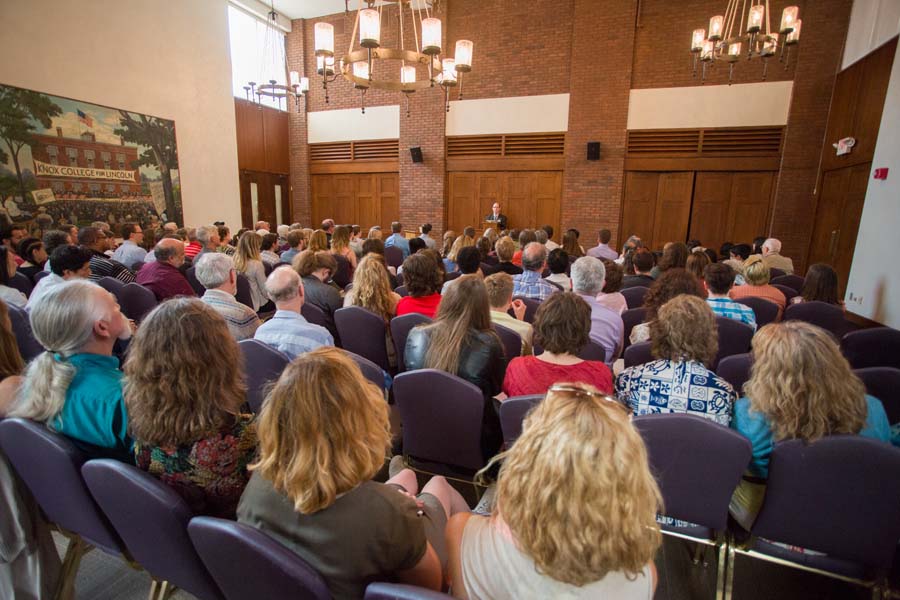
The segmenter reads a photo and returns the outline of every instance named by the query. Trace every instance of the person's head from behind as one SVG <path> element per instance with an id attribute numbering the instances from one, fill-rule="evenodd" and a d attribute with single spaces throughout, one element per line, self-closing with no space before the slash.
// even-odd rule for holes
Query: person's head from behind
<path id="1" fill-rule="evenodd" d="M 535 343 L 543 347 L 544 351 L 554 354 L 575 354 L 590 342 L 589 334 L 591 325 L 591 308 L 583 298 L 573 292 L 553 293 L 549 298 L 541 303 L 536 313 L 533 325 L 534 331 Z"/>
<path id="2" fill-rule="evenodd" d="M 157 243 L 154 250 L 154 254 L 158 262 L 168 264 L 176 268 L 180 268 L 185 263 L 185 248 L 182 242 L 173 238 L 164 238 Z"/>
<path id="3" fill-rule="evenodd" d="M 299 229 L 289 231 L 286 237 L 287 243 L 289 244 L 290 248 L 299 252 L 306 248 L 306 236 L 304 232 Z"/>
<path id="4" fill-rule="evenodd" d="M 47 259 L 47 253 L 43 243 L 40 239 L 32 237 L 26 237 L 21 240 L 18 245 L 16 251 L 19 257 L 31 264 L 37 266 L 41 266 Z"/>
<path id="5" fill-rule="evenodd" d="M 293 259 L 292 268 L 302 277 L 314 277 L 322 282 L 327 282 L 336 271 L 337 267 L 335 259 L 330 252 L 324 251 L 314 252 L 311 250 L 305 250 L 299 254 Z"/>
<path id="6" fill-rule="evenodd" d="M 449 254 L 456 236 L 455 232 L 452 230 L 448 230 L 443 233 L 442 239 L 442 244 L 441 253 L 444 258 Z"/>
<path id="7" fill-rule="evenodd" d="M 196 240 L 208 251 L 215 251 L 220 244 L 220 240 L 218 228 L 213 226 L 202 226 L 197 228 L 196 233 Z"/>
<path id="8" fill-rule="evenodd" d="M 723 263 L 714 263 L 706 266 L 704 270 L 704 280 L 709 293 L 716 296 L 726 296 L 733 286 L 736 274 L 730 265 Z"/>
<path id="9" fill-rule="evenodd" d="M 265 285 L 267 295 L 275 304 L 278 310 L 286 310 L 300 313 L 304 301 L 304 292 L 300 275 L 293 269 L 283 267 L 274 269 L 267 278 Z"/>
<path id="10" fill-rule="evenodd" d="M 276 231 L 279 238 L 279 240 L 285 240 L 287 234 L 290 230 L 290 226 L 286 224 L 281 224 L 276 227 Z"/>
<path id="11" fill-rule="evenodd" d="M 443 275 L 437 267 L 433 258 L 423 252 L 410 255 L 403 263 L 404 284 L 409 295 L 416 298 L 431 295 L 439 292 L 443 282 Z"/>
<path id="12" fill-rule="evenodd" d="M 274 233 L 267 233 L 261 237 L 260 246 L 260 250 L 263 251 L 273 252 L 276 248 L 278 241 L 278 235 Z"/>
<path id="13" fill-rule="evenodd" d="M 583 253 L 578 242 L 578 237 L 575 232 L 576 231 L 570 229 L 564 234 L 562 242 L 562 248 L 571 256 L 575 256 L 582 257 Z"/>
<path id="14" fill-rule="evenodd" d="M 324 250 L 328 250 L 328 241 L 326 231 L 319 229 L 313 232 L 312 236 L 310 236 L 308 248 L 311 250 L 316 252 Z"/>
<path id="15" fill-rule="evenodd" d="M 632 424 L 629 411 L 590 385 L 561 383 L 551 387 L 546 397 L 525 418 L 522 435 L 504 455 L 498 478 L 496 502 L 502 509 L 495 518 L 502 518 L 509 527 L 519 549 L 532 559 L 540 572 L 558 581 L 577 586 L 600 580 L 613 571 L 636 577 L 652 560 L 662 539 L 654 516 L 661 507 L 661 495 L 649 468 L 647 453 L 641 437 Z M 536 490 L 553 490 L 553 493 L 536 493 Z"/>
<path id="16" fill-rule="evenodd" d="M 731 259 L 740 261 L 742 262 L 748 259 L 752 252 L 752 249 L 750 245 L 746 244 L 736 244 L 729 249 L 729 254 Z"/>
<path id="17" fill-rule="evenodd" d="M 51 255 L 49 260 L 50 262 L 51 272 L 67 280 L 74 279 L 88 279 L 91 273 L 90 264 L 90 260 L 92 256 L 92 252 L 88 249 L 81 246 L 69 245 L 65 245 L 55 249 Z"/>
<path id="18" fill-rule="evenodd" d="M 632 235 L 627 238 L 622 247 L 622 253 L 625 254 L 629 250 L 635 250 L 639 249 L 644 248 L 643 242 L 639 236 L 635 235 Z"/>
<path id="19" fill-rule="evenodd" d="M 678 362 L 687 361 L 697 361 L 711 367 L 718 351 L 717 327 L 714 313 L 707 303 L 702 299 L 692 295 L 683 294 L 668 301 L 658 310 L 657 317 L 650 324 L 651 352 L 657 358 Z"/>
<path id="20" fill-rule="evenodd" d="M 230 243 L 232 239 L 230 229 L 226 226 L 222 225 L 217 227 L 217 231 L 219 236 L 219 243 L 221 247 Z"/>
<path id="21" fill-rule="evenodd" d="M 420 226 L 420 230 L 421 234 L 426 235 L 430 234 L 430 233 L 432 229 L 432 225 L 430 223 L 426 223 Z"/>
<path id="22" fill-rule="evenodd" d="M 548 240 L 552 239 L 554 232 L 554 228 L 550 225 L 544 225 L 540 228 L 546 233 Z"/>
<path id="23" fill-rule="evenodd" d="M 367 239 L 382 240 L 383 235 L 380 226 L 374 226 L 369 229 L 367 236 Z"/>
<path id="24" fill-rule="evenodd" d="M 225 321 L 215 310 L 199 299 L 179 297 L 163 302 L 146 316 L 129 347 L 129 354 L 124 366 L 125 377 L 124 396 L 128 412 L 129 430 L 134 438 L 144 443 L 165 447 L 189 444 L 215 434 L 238 412 L 245 398 L 240 352 L 228 329 Z"/>
<path id="25" fill-rule="evenodd" d="M 492 227 L 489 227 L 484 230 L 482 237 L 486 238 L 489 242 L 492 248 L 496 242 L 499 237 L 496 230 Z"/>
<path id="26" fill-rule="evenodd" d="M 126 223 L 122 225 L 121 232 L 123 240 L 130 240 L 139 246 L 143 241 L 144 233 L 142 227 L 137 223 Z"/>
<path id="27" fill-rule="evenodd" d="M 374 238 L 370 237 L 363 243 L 362 250 L 363 256 L 370 254 L 376 254 L 384 256 L 385 250 L 384 242 L 380 238 Z"/>
<path id="28" fill-rule="evenodd" d="M 458 254 L 456 260 L 460 272 L 464 274 L 473 274 L 479 271 L 481 259 L 481 254 L 477 247 L 473 246 L 469 246 L 461 249 Z"/>
<path id="29" fill-rule="evenodd" d="M 763 256 L 767 256 L 770 254 L 776 254 L 780 253 L 782 246 L 781 241 L 775 238 L 767 238 L 763 243 L 761 247 L 761 252 Z"/>
<path id="30" fill-rule="evenodd" d="M 511 262 L 512 258 L 515 253 L 515 244 L 509 236 L 499 238 L 495 245 L 496 254 L 500 262 Z"/>
<path id="31" fill-rule="evenodd" d="M 481 261 L 484 262 L 487 260 L 493 248 L 491 241 L 489 238 L 483 236 L 478 238 L 476 243 L 476 247 L 478 250 Z"/>
<path id="32" fill-rule="evenodd" d="M 266 398 L 258 420 L 259 453 L 257 462 L 249 467 L 272 484 L 274 488 L 292 501 L 294 509 L 301 514 L 311 514 L 326 508 L 340 495 L 371 479 L 383 465 L 385 453 L 390 445 L 390 428 L 387 405 L 381 391 L 363 376 L 356 362 L 339 348 L 323 347 L 303 354 L 288 364 Z"/>
<path id="33" fill-rule="evenodd" d="M 461 275 L 443 295 L 434 322 L 427 326 L 432 332 L 430 343 L 425 358 L 425 368 L 433 368 L 456 374 L 459 365 L 464 343 L 470 336 L 472 331 L 493 332 L 490 316 L 490 304 L 483 278 L 478 275 Z"/>
<path id="34" fill-rule="evenodd" d="M 471 239 L 471 245 L 474 245 L 475 232 L 475 228 L 471 226 L 466 226 L 463 231 L 463 236 Z"/>
<path id="35" fill-rule="evenodd" d="M 776 441 L 796 438 L 810 443 L 824 436 L 839 434 L 857 434 L 865 425 L 868 411 L 865 396 L 865 387 L 859 378 L 855 375 L 832 335 L 819 327 L 802 321 L 792 320 L 765 326 L 754 335 L 752 345 L 754 360 L 750 377 L 743 390 L 750 399 L 752 408 L 762 413 L 769 421 Z"/>
<path id="36" fill-rule="evenodd" d="M 736 245 L 731 242 L 723 242 L 720 247 L 719 254 L 720 260 L 726 260 L 730 258 L 730 253 L 731 249 Z"/>
<path id="37" fill-rule="evenodd" d="M 43 238 L 44 248 L 48 258 L 57 247 L 74 244 L 78 238 L 72 239 L 68 232 L 61 230 L 50 230 L 44 233 Z"/>
<path id="38" fill-rule="evenodd" d="M 602 261 L 593 257 L 583 256 L 575 261 L 571 267 L 571 276 L 573 291 L 578 293 L 595 296 L 602 291 L 605 284 L 606 270 Z"/>
<path id="39" fill-rule="evenodd" d="M 499 272 L 486 277 L 484 281 L 491 309 L 504 312 L 509 309 L 513 298 L 514 284 L 512 276 L 504 272 Z"/>
<path id="40" fill-rule="evenodd" d="M 677 268 L 681 269 L 685 268 L 689 252 L 687 246 L 682 242 L 668 242 L 663 249 L 663 255 L 659 262 L 659 270 L 664 272 L 670 269 Z"/>
<path id="41" fill-rule="evenodd" d="M 547 260 L 547 265 L 552 274 L 564 274 L 568 271 L 570 263 L 568 254 L 561 248 L 556 248 L 549 252 Z"/>
<path id="42" fill-rule="evenodd" d="M 208 290 L 220 290 L 235 295 L 237 288 L 237 276 L 232 258 L 225 253 L 206 253 L 199 257 L 194 267 L 195 276 L 201 285 Z"/>
<path id="43" fill-rule="evenodd" d="M 542 244 L 532 241 L 525 246 L 522 255 L 522 265 L 525 270 L 530 271 L 540 272 L 545 268 L 547 256 L 547 248 Z"/>
<path id="44" fill-rule="evenodd" d="M 838 280 L 837 275 L 834 269 L 828 265 L 823 263 L 817 263 L 810 266 L 807 271 L 803 287 L 800 295 L 807 301 L 819 301 L 837 305 L 841 303 L 838 293 Z"/>
<path id="45" fill-rule="evenodd" d="M 685 265 L 685 269 L 699 279 L 703 280 L 704 269 L 711 263 L 708 257 L 704 252 L 694 251 L 688 255 Z"/>
<path id="46" fill-rule="evenodd" d="M 365 256 L 360 262 L 354 272 L 353 279 L 352 297 L 354 305 L 366 308 L 382 317 L 387 321 L 394 315 L 395 307 L 389 276 L 383 256 L 376 254 L 371 254 Z"/>
<path id="47" fill-rule="evenodd" d="M 518 237 L 519 247 L 523 249 L 529 244 L 538 240 L 534 231 L 530 229 L 524 229 L 520 231 Z"/>
<path id="48" fill-rule="evenodd" d="M 391 228 L 392 234 L 400 234 L 402 231 L 402 224 L 399 222 L 395 221 L 391 223 Z"/>
<path id="49" fill-rule="evenodd" d="M 335 226 L 335 221 L 329 218 L 322 221 L 321 226 L 321 230 L 327 233 L 332 233 Z"/>
<path id="50" fill-rule="evenodd" d="M 615 293 L 620 291 L 622 287 L 624 272 L 622 266 L 615 262 L 607 259 L 602 259 L 605 269 L 605 283 L 602 292 L 609 294 Z"/>
<path id="51" fill-rule="evenodd" d="M 423 239 L 418 237 L 415 237 L 408 240 L 410 254 L 414 254 L 421 250 L 427 248 L 427 244 Z"/>
<path id="52" fill-rule="evenodd" d="M 108 248 L 108 239 L 104 230 L 96 227 L 84 227 L 79 230 L 78 237 L 78 244 L 86 247 L 96 252 L 104 253 Z"/>
<path id="53" fill-rule="evenodd" d="M 752 254 L 763 254 L 763 246 L 765 242 L 768 238 L 764 236 L 759 236 L 753 239 L 752 250 Z"/>
<path id="54" fill-rule="evenodd" d="M 637 248 L 632 257 L 632 262 L 635 274 L 640 275 L 649 275 L 654 265 L 654 257 L 651 251 L 644 248 Z"/>
<path id="55" fill-rule="evenodd" d="M 8 306 L 4 301 L 0 300 L 0 381 L 8 377 L 20 375 L 25 367 L 23 359 L 19 351 L 17 341 L 13 331 Z"/>
<path id="56" fill-rule="evenodd" d="M 335 227 L 332 234 L 331 249 L 335 252 L 343 252 L 349 249 L 350 239 L 350 227 L 345 225 L 340 225 Z"/>
<path id="57" fill-rule="evenodd" d="M 770 268 L 764 262 L 761 256 L 757 255 L 753 255 L 744 262 L 744 277 L 747 284 L 754 286 L 762 286 L 768 284 L 770 280 Z"/>
<path id="58" fill-rule="evenodd" d="M 598 239 L 600 244 L 608 245 L 611 240 L 611 234 L 610 230 L 606 229 L 601 229 L 598 235 Z"/>
<path id="59" fill-rule="evenodd" d="M 678 296 L 684 294 L 692 295 L 702 299 L 706 298 L 706 293 L 700 281 L 692 274 L 683 269 L 670 269 L 662 274 L 651 286 L 645 297 L 643 306 L 647 309 L 645 321 L 649 323 L 657 317 L 657 312 L 665 303 Z"/>
<path id="60" fill-rule="evenodd" d="M 250 261 L 257 261 L 261 260 L 261 255 L 260 257 L 262 237 L 256 233 L 248 231 L 243 235 L 239 239 L 234 257 L 235 266 L 238 271 L 242 272 L 246 271 Z"/>
<path id="61" fill-rule="evenodd" d="M 547 235 L 545 231 L 541 229 L 536 229 L 538 230 L 534 230 L 535 240 L 538 243 L 544 245 L 547 243 L 548 239 Z"/>
<path id="62" fill-rule="evenodd" d="M 447 257 L 450 261 L 455 262 L 458 260 L 459 252 L 464 248 L 476 245 L 474 239 L 465 235 L 461 235 L 455 239 Z"/>

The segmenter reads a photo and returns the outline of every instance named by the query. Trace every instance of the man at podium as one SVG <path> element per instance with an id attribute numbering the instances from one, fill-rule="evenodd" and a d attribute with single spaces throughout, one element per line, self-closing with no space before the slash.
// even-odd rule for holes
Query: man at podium
<path id="1" fill-rule="evenodd" d="M 500 211 L 500 204 L 495 202 L 492 207 L 492 213 L 485 218 L 485 223 L 489 222 L 496 223 L 497 228 L 501 231 L 506 230 L 507 226 L 507 216 L 502 214 Z"/>

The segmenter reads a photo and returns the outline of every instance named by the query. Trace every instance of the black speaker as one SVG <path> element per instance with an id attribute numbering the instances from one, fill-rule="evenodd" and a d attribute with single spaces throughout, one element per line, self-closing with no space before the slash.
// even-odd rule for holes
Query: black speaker
<path id="1" fill-rule="evenodd" d="M 587 160 L 591 161 L 595 161 L 600 160 L 600 152 L 601 146 L 600 142 L 587 142 Z"/>
<path id="2" fill-rule="evenodd" d="M 411 147 L 410 150 L 411 158 L 414 163 L 422 163 L 424 159 L 423 160 L 423 155 L 421 147 Z"/>

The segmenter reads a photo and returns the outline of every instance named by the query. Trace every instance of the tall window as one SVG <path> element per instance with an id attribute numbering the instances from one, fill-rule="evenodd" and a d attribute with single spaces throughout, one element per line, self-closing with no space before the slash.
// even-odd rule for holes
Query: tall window
<path id="1" fill-rule="evenodd" d="M 273 79 L 282 84 L 286 84 L 285 61 L 285 37 L 283 32 L 275 31 L 275 43 L 271 43 L 271 31 L 268 47 L 266 49 L 266 23 L 232 6 L 228 7 L 233 90 L 234 97 L 246 98 L 244 87 L 251 81 L 261 84 Z M 286 102 L 280 107 L 277 100 L 263 95 L 261 103 L 277 108 L 286 108 Z"/>

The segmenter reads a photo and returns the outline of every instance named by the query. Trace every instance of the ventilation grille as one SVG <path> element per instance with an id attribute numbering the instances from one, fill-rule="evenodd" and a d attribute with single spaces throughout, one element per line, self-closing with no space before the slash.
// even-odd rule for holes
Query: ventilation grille
<path id="1" fill-rule="evenodd" d="M 666 130 L 634 130 L 628 132 L 627 151 L 628 155 L 637 156 L 687 155 L 696 156 L 767 156 L 776 155 L 780 152 L 784 127 L 748 127 L 744 128 L 678 129 Z"/>
<path id="2" fill-rule="evenodd" d="M 700 136 L 700 130 L 673 130 L 649 131 L 637 130 L 628 132 L 628 153 L 641 154 L 694 153 L 698 151 Z"/>
<path id="3" fill-rule="evenodd" d="M 563 155 L 565 133 L 538 133 L 536 134 L 518 134 L 447 137 L 447 157 L 490 157 L 548 155 Z"/>
<path id="4" fill-rule="evenodd" d="M 703 131 L 701 143 L 701 153 L 738 154 L 754 153 L 777 154 L 781 148 L 782 130 L 780 126 L 771 128 L 709 129 Z"/>
<path id="5" fill-rule="evenodd" d="M 399 156 L 399 139 L 391 140 L 374 140 L 310 144 L 310 162 L 318 162 L 348 161 L 357 160 L 397 160 Z"/>

